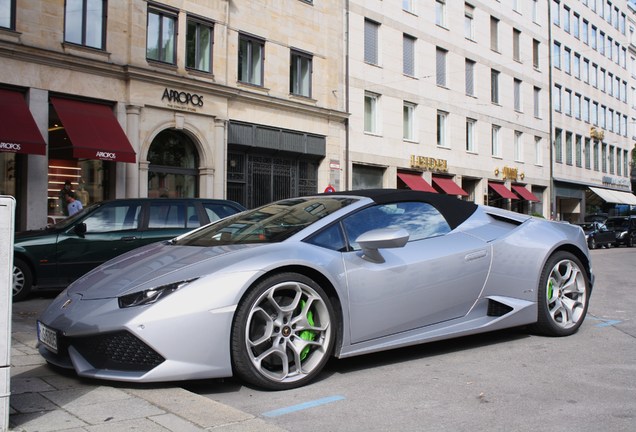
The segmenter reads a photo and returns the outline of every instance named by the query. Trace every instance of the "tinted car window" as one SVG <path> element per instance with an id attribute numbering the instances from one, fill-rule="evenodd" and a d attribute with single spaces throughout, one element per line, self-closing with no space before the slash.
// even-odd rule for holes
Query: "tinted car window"
<path id="1" fill-rule="evenodd" d="M 330 226 L 316 234 L 307 240 L 308 243 L 336 251 L 346 251 L 346 242 L 340 225 L 339 223 Z"/>
<path id="2" fill-rule="evenodd" d="M 167 201 L 165 202 L 152 202 L 149 208 L 149 217 L 148 228 L 150 229 L 163 228 L 184 228 L 186 225 L 186 207 L 184 203 L 180 203 Z"/>
<path id="3" fill-rule="evenodd" d="M 204 208 L 211 223 L 212 222 L 226 217 L 236 213 L 236 209 L 230 206 L 224 204 L 210 203 L 203 203 Z"/>
<path id="4" fill-rule="evenodd" d="M 86 224 L 87 232 L 93 233 L 119 231 L 125 230 L 138 229 L 139 222 L 139 218 L 141 207 L 139 203 L 129 203 L 118 205 L 105 205 L 99 208 L 83 221 Z"/>
<path id="5" fill-rule="evenodd" d="M 438 210 L 430 204 L 422 202 L 401 202 L 374 206 L 366 208 L 344 219 L 343 224 L 350 244 L 356 250 L 360 249 L 355 240 L 363 233 L 374 229 L 394 227 L 404 228 L 409 234 L 409 241 L 414 241 L 445 234 L 451 231 L 450 226 Z"/>

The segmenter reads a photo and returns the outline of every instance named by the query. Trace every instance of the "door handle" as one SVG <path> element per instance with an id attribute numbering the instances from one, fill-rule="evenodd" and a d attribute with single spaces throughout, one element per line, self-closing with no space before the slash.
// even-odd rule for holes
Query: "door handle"
<path id="1" fill-rule="evenodd" d="M 487 256 L 487 251 L 485 250 L 481 250 L 471 253 L 467 254 L 465 257 L 465 261 L 470 262 L 468 261 L 472 261 L 483 258 Z"/>
<path id="2" fill-rule="evenodd" d="M 139 239 L 135 236 L 125 236 L 127 237 L 122 237 L 121 240 L 124 241 L 133 241 Z"/>

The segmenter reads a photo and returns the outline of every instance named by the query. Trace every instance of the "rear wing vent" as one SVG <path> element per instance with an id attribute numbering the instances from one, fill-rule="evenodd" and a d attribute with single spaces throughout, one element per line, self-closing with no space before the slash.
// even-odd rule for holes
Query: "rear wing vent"
<path id="1" fill-rule="evenodd" d="M 498 214 L 492 213 L 487 213 L 488 215 L 489 216 L 498 221 L 511 224 L 515 226 L 518 226 L 520 225 L 525 221 L 521 220 L 515 219 Z"/>

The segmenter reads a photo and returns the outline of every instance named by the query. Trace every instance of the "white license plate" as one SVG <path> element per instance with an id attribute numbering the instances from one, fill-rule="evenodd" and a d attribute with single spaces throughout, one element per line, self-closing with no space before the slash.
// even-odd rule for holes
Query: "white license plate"
<path id="1" fill-rule="evenodd" d="M 58 349 L 57 332 L 54 330 L 46 326 L 40 322 L 37 323 L 38 336 L 38 340 L 50 350 L 57 354 Z"/>

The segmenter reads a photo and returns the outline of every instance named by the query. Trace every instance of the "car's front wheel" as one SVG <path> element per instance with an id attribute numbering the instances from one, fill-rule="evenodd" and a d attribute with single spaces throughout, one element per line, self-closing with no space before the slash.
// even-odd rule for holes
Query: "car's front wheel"
<path id="1" fill-rule="evenodd" d="M 273 390 L 281 390 L 299 387 L 308 383 L 319 374 L 331 355 L 334 343 L 336 330 L 334 310 L 324 290 L 313 280 L 303 275 L 295 273 L 282 273 L 265 279 L 249 291 L 237 309 L 233 323 L 231 340 L 232 360 L 235 374 L 244 380 L 257 386 Z"/>
<path id="2" fill-rule="evenodd" d="M 567 336 L 576 332 L 584 320 L 587 311 L 590 292 L 589 279 L 583 266 L 578 258 L 569 252 L 559 251 L 551 256 L 543 270 L 538 289 L 538 320 L 533 329 L 539 333 L 552 336 Z"/>
<path id="3" fill-rule="evenodd" d="M 588 242 L 588 246 L 590 250 L 596 249 L 597 246 L 596 241 L 594 238 L 590 238 Z"/>
<path id="4" fill-rule="evenodd" d="M 18 258 L 14 258 L 13 275 L 13 284 L 12 297 L 13 301 L 19 301 L 25 299 L 30 293 L 32 285 L 32 273 L 30 267 L 25 262 Z"/>

